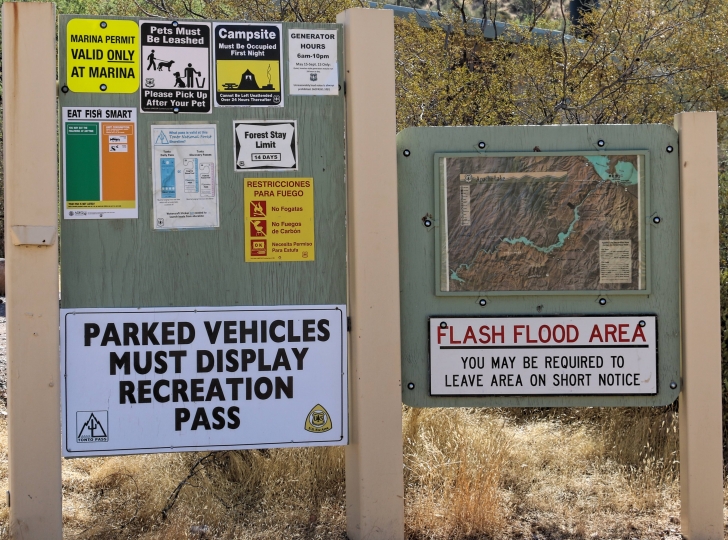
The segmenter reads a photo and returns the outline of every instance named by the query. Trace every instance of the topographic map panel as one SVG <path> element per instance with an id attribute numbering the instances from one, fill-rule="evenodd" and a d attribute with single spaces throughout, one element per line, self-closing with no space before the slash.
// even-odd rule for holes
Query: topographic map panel
<path id="1" fill-rule="evenodd" d="M 644 155 L 534 155 L 503 156 L 451 157 L 440 159 L 441 187 L 444 198 L 441 235 L 442 262 L 440 287 L 443 292 L 512 291 L 624 291 L 645 289 L 645 249 L 641 197 L 644 187 Z"/>

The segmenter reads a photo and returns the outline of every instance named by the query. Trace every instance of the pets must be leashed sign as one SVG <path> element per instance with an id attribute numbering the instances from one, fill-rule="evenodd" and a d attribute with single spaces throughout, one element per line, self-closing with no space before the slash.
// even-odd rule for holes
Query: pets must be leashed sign
<path id="1" fill-rule="evenodd" d="M 176 21 L 140 21 L 142 42 L 141 51 L 141 111 L 146 112 L 211 113 L 210 78 L 210 23 L 180 23 Z"/>

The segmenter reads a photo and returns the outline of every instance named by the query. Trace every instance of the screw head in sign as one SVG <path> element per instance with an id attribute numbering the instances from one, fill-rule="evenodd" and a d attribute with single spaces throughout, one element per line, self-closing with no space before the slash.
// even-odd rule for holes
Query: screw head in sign
<path id="1" fill-rule="evenodd" d="M 405 157 L 409 157 L 411 154 L 410 150 L 409 149 L 405 149 L 403 152 L 403 154 Z"/>
<path id="2" fill-rule="evenodd" d="M 598 139 L 597 145 L 600 147 L 604 147 L 605 145 L 605 141 L 601 139 L 599 141 Z"/>
<path id="3" fill-rule="evenodd" d="M 177 21 L 173 21 L 172 24 L 173 27 L 177 27 L 179 23 Z"/>
<path id="4" fill-rule="evenodd" d="M 672 388 L 673 390 L 677 388 L 677 383 L 674 381 L 672 381 L 669 386 L 670 386 L 671 390 Z"/>
<path id="5" fill-rule="evenodd" d="M 173 109 L 173 113 L 176 114 L 178 114 L 180 111 L 178 107 L 174 107 Z"/>
<path id="6" fill-rule="evenodd" d="M 644 320 L 640 320 L 639 322 L 639 326 L 641 327 L 645 327 L 646 326 L 646 322 Z"/>
<path id="7" fill-rule="evenodd" d="M 666 150 L 668 153 L 672 153 L 674 149 L 672 145 L 668 145 L 666 148 Z"/>
<path id="8" fill-rule="evenodd" d="M 487 300 L 483 298 L 480 298 L 478 302 L 481 307 L 483 307 L 487 305 Z"/>
<path id="9" fill-rule="evenodd" d="M 65 85 L 61 87 L 61 91 L 64 93 L 68 93 L 69 91 L 69 90 L 68 86 Z"/>
<path id="10" fill-rule="evenodd" d="M 100 26 L 103 29 L 107 28 L 107 22 L 105 21 L 101 21 Z"/>
<path id="11" fill-rule="evenodd" d="M 107 85 L 105 84 L 101 84 L 100 86 L 100 90 L 102 91 L 106 91 L 107 89 Z"/>
<path id="12" fill-rule="evenodd" d="M 429 219 L 425 219 L 423 222 L 425 227 L 429 228 L 430 227 L 432 226 L 432 221 Z"/>
<path id="13" fill-rule="evenodd" d="M 441 327 L 439 328 L 447 328 L 447 323 L 444 321 L 442 321 L 439 326 Z"/>
<path id="14" fill-rule="evenodd" d="M 599 304 L 603 306 L 606 305 L 607 301 L 606 298 L 600 298 L 598 301 Z"/>
<path id="15" fill-rule="evenodd" d="M 662 223 L 661 222 L 661 218 L 659 216 L 655 216 L 654 218 L 653 216 L 653 223 L 656 224 Z"/>
<path id="16" fill-rule="evenodd" d="M 486 147 L 486 143 L 484 141 L 480 141 L 478 144 L 478 148 L 483 149 Z"/>
<path id="17" fill-rule="evenodd" d="M 407 388 L 410 390 L 413 390 L 415 388 L 415 384 L 411 382 L 407 384 Z"/>

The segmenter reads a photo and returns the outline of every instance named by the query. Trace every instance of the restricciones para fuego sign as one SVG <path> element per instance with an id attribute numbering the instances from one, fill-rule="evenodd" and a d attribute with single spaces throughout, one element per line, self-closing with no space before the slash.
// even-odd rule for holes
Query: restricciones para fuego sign
<path id="1" fill-rule="evenodd" d="M 348 441 L 346 313 L 345 306 L 333 306 L 107 309 L 62 310 L 61 336 L 63 455 L 69 457 L 165 452 L 308 446 L 345 445 Z"/>
<path id="2" fill-rule="evenodd" d="M 278 262 L 315 261 L 314 204 L 314 178 L 244 178 L 245 235 L 245 262 Z"/>
<path id="3" fill-rule="evenodd" d="M 461 317 L 431 317 L 429 322 L 431 395 L 555 395 L 626 394 L 649 395 L 657 393 L 656 315 L 639 315 L 635 316 L 567 317 Z"/>

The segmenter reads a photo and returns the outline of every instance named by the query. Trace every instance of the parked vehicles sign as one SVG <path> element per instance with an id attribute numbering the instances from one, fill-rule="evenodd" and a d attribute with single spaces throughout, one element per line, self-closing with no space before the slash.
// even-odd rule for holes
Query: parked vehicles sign
<path id="1" fill-rule="evenodd" d="M 66 309 L 61 314 L 63 452 L 66 457 L 161 452 L 309 446 L 344 445 L 348 441 L 346 311 L 343 305 L 318 306 L 226 307 L 111 309 Z"/>

